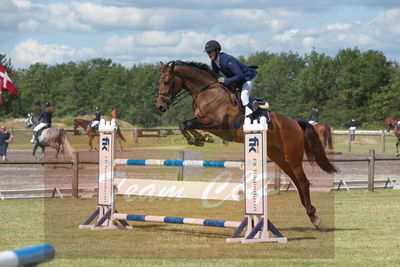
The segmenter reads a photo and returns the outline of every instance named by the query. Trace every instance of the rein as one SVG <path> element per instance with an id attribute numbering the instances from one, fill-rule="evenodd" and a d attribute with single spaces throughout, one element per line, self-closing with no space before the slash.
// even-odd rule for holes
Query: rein
<path id="1" fill-rule="evenodd" d="M 159 96 L 163 96 L 170 97 L 166 102 L 168 106 L 174 106 L 188 96 L 193 95 L 208 88 L 210 86 L 219 82 L 217 81 L 203 86 L 192 91 L 189 91 L 187 88 L 183 87 L 185 90 L 180 92 L 174 97 L 172 99 L 170 91 L 168 94 L 161 93 L 158 93 Z M 174 73 L 176 74 L 176 72 L 173 72 L 173 73 L 169 73 L 162 76 L 160 79 L 164 78 L 164 77 L 172 75 Z"/>

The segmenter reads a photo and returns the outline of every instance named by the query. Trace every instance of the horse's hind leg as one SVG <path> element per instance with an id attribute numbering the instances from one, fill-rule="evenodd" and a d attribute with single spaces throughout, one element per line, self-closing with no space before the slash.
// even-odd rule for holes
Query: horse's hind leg
<path id="1" fill-rule="evenodd" d="M 316 209 L 311 203 L 310 192 L 309 188 L 310 184 L 304 172 L 303 168 L 301 164 L 293 168 L 285 159 L 285 158 L 279 150 L 274 147 L 268 147 L 268 155 L 291 179 L 296 186 L 299 194 L 302 205 L 306 208 L 306 212 L 314 226 L 318 228 L 320 224 L 320 218 L 316 215 Z"/>
<path id="2" fill-rule="evenodd" d="M 399 140 L 397 140 L 396 145 L 396 157 L 399 157 L 400 156 L 399 152 L 399 148 L 400 142 Z"/>

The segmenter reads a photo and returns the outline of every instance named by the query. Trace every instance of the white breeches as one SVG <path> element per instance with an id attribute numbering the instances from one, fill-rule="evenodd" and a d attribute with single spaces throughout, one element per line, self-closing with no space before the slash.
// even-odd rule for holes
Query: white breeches
<path id="1" fill-rule="evenodd" d="M 245 106 L 249 103 L 249 99 L 250 95 L 253 85 L 253 80 L 249 81 L 247 81 L 243 84 L 241 93 L 241 97 L 242 105 Z"/>
<path id="2" fill-rule="evenodd" d="M 91 126 L 92 128 L 99 124 L 99 121 L 98 120 L 94 120 L 91 124 Z"/>
<path id="3" fill-rule="evenodd" d="M 33 131 L 37 132 L 38 131 L 49 124 L 45 123 L 42 122 L 38 124 L 33 130 Z"/>

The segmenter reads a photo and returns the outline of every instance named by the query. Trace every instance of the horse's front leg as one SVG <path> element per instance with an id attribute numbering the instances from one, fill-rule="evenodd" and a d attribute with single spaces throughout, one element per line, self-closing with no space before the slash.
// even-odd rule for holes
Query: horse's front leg
<path id="1" fill-rule="evenodd" d="M 206 118 L 200 119 L 195 118 L 195 119 L 185 121 L 180 123 L 180 130 L 187 140 L 189 144 L 193 144 L 197 146 L 203 146 L 205 141 L 206 142 L 210 142 L 211 143 L 215 141 L 212 138 L 209 134 L 203 135 L 199 133 L 196 129 L 206 130 L 211 129 L 215 129 L 218 125 L 214 122 Z"/>
<path id="2" fill-rule="evenodd" d="M 42 149 L 41 153 L 40 160 L 43 161 L 45 157 L 45 146 L 42 146 L 41 150 Z"/>
<path id="3" fill-rule="evenodd" d="M 38 147 L 38 146 L 36 142 L 33 148 L 32 155 L 34 157 L 36 157 L 36 151 Z"/>
<path id="4" fill-rule="evenodd" d="M 399 147 L 400 143 L 399 139 L 396 143 L 396 157 L 399 157 L 400 156 L 399 151 Z"/>
<path id="5" fill-rule="evenodd" d="M 189 145 L 194 145 L 196 140 L 195 139 L 191 134 L 188 128 L 188 127 L 192 127 L 191 126 L 190 120 L 188 121 L 186 121 L 180 122 L 179 127 L 183 136 L 185 137 Z"/>
<path id="6" fill-rule="evenodd" d="M 92 143 L 93 135 L 92 137 L 90 134 L 88 143 L 89 145 L 89 151 L 91 152 L 93 149 Z"/>

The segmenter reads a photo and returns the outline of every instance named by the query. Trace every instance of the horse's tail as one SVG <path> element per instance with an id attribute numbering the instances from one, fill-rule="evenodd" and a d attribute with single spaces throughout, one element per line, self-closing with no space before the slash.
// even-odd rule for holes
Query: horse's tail
<path id="1" fill-rule="evenodd" d="M 126 140 L 124 136 L 123 136 L 121 131 L 120 128 L 121 127 L 118 127 L 116 132 L 118 137 L 125 142 L 126 142 Z"/>
<path id="2" fill-rule="evenodd" d="M 72 158 L 74 150 L 69 141 L 66 130 L 62 129 L 61 132 L 61 141 L 64 151 L 67 150 L 70 157 Z"/>
<path id="3" fill-rule="evenodd" d="M 331 128 L 329 124 L 325 124 L 325 137 L 328 143 L 328 147 L 331 151 L 333 149 L 332 136 L 332 132 Z"/>
<path id="4" fill-rule="evenodd" d="M 317 133 L 312 125 L 305 121 L 297 121 L 301 127 L 303 131 L 305 143 L 305 151 L 308 158 L 311 163 L 316 162 L 321 169 L 328 173 L 332 173 L 340 171 L 331 163 L 327 157 L 322 144 Z"/>

